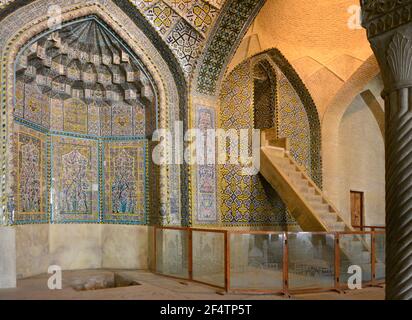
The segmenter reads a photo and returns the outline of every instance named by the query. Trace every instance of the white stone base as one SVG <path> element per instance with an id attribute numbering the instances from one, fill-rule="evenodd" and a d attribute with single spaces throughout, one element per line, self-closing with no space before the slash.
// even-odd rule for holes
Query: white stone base
<path id="1" fill-rule="evenodd" d="M 4 227 L 0 226 L 0 288 L 16 288 L 16 255 L 15 236 L 15 232 L 14 228 L 10 227 Z"/>

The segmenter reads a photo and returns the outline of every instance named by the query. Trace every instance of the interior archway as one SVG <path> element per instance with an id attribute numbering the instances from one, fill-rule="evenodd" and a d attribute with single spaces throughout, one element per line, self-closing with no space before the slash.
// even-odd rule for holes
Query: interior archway
<path id="1" fill-rule="evenodd" d="M 323 163 L 324 189 L 329 198 L 336 204 L 339 200 L 338 186 L 338 181 L 335 177 L 336 173 L 339 172 L 337 167 L 338 161 L 337 149 L 338 143 L 338 130 L 343 116 L 348 107 L 359 93 L 364 91 L 366 86 L 379 74 L 379 68 L 376 60 L 374 56 L 370 56 L 358 70 L 350 78 L 342 88 L 338 92 L 327 108 L 322 118 L 322 133 L 323 155 Z M 379 94 L 374 95 L 379 97 Z"/>
<path id="2" fill-rule="evenodd" d="M 370 80 L 347 107 L 343 110 L 334 132 L 336 139 L 336 145 L 328 153 L 326 161 L 330 161 L 334 157 L 336 171 L 327 173 L 335 176 L 332 189 L 328 183 L 328 192 L 335 197 L 336 204 L 347 223 L 353 224 L 351 213 L 351 193 L 362 193 L 362 215 L 360 224 L 367 225 L 383 225 L 385 216 L 385 174 L 384 151 L 384 114 L 383 101 L 379 96 L 383 86 L 380 74 Z"/>
<path id="3" fill-rule="evenodd" d="M 316 108 L 306 88 L 292 67 L 277 49 L 271 49 L 247 59 L 237 66 L 224 80 L 220 94 L 220 125 L 222 129 L 240 128 L 244 129 L 263 128 L 276 128 L 277 138 L 288 138 L 290 142 L 290 152 L 297 163 L 299 163 L 318 185 L 322 186 L 321 161 L 321 141 L 320 122 Z M 245 225 L 250 224 L 255 226 L 270 225 L 275 225 L 281 228 L 289 226 L 296 226 L 296 222 L 287 214 L 285 206 L 280 198 L 261 176 L 243 176 L 239 174 L 239 166 L 224 164 L 219 167 L 222 223 L 230 225 Z M 261 124 L 259 116 L 261 112 L 271 116 L 264 119 L 269 121 Z M 259 91 L 260 82 L 265 83 L 265 91 Z M 234 181 L 242 181 L 241 185 Z"/>

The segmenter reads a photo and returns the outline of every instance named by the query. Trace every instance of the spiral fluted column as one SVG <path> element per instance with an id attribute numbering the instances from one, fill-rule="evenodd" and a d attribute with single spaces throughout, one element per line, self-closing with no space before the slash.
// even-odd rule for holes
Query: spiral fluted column
<path id="1" fill-rule="evenodd" d="M 386 124 L 386 213 L 387 238 L 386 241 L 386 295 L 387 299 L 412 299 L 412 185 L 412 113 L 409 107 L 412 103 L 412 88 L 403 88 L 390 93 L 386 98 Z"/>
<path id="2" fill-rule="evenodd" d="M 380 66 L 385 88 L 382 95 L 385 100 L 385 146 L 386 168 L 386 299 L 393 300 L 412 300 L 412 0 L 362 0 L 363 26 L 368 30 L 368 38 Z"/>

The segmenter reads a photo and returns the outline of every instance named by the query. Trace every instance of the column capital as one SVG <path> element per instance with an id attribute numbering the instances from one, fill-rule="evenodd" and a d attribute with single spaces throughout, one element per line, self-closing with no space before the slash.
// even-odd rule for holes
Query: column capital
<path id="1" fill-rule="evenodd" d="M 368 39 L 379 63 L 385 88 L 383 95 L 386 95 L 395 90 L 412 87 L 412 0 L 361 0 L 362 10 L 362 26 L 367 29 Z"/>
<path id="2" fill-rule="evenodd" d="M 404 88 L 412 88 L 412 22 L 406 29 L 400 28 L 385 33 L 380 36 L 369 39 L 373 51 L 379 64 L 385 88 L 383 94 L 385 96 L 391 92 Z"/>
<path id="3" fill-rule="evenodd" d="M 368 38 L 372 38 L 381 34 L 399 27 L 400 26 L 412 22 L 412 0 L 361 0 L 362 14 L 362 25 L 366 30 L 367 28 Z"/>

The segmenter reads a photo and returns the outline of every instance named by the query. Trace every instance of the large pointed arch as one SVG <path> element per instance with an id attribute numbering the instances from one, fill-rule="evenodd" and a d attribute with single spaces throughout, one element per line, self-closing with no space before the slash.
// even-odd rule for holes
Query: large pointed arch
<path id="1" fill-rule="evenodd" d="M 196 71 L 194 74 L 194 86 L 196 91 L 201 94 L 206 95 L 215 96 L 222 80 L 227 66 L 244 36 L 265 2 L 265 0 L 227 0 L 205 47 L 204 52 L 200 60 Z"/>
<path id="2" fill-rule="evenodd" d="M 324 164 L 323 171 L 325 191 L 332 201 L 336 202 L 339 197 L 338 191 L 338 182 L 334 173 L 338 172 L 338 154 L 337 152 L 339 127 L 345 112 L 355 98 L 365 87 L 369 82 L 379 74 L 379 67 L 375 57 L 372 54 L 358 69 L 350 78 L 334 97 L 327 107 L 322 119 L 322 128 L 323 158 Z"/>
<path id="3" fill-rule="evenodd" d="M 226 130 L 235 129 L 251 129 L 256 126 L 254 119 L 255 114 L 254 85 L 256 66 L 263 63 L 267 66 L 265 71 L 273 74 L 276 99 L 270 98 L 268 103 L 276 103 L 275 112 L 266 109 L 265 113 L 272 113 L 275 119 L 273 124 L 277 130 L 279 138 L 288 138 L 290 143 L 289 151 L 296 162 L 300 164 L 317 185 L 322 188 L 321 128 L 318 112 L 309 92 L 296 72 L 279 50 L 275 49 L 269 49 L 245 60 L 232 70 L 223 81 L 219 97 L 219 127 Z M 259 176 L 242 176 L 240 166 L 225 164 L 218 167 L 219 200 L 222 224 L 231 226 L 252 225 L 271 225 L 285 228 L 285 224 L 296 225 L 294 221 L 289 220 L 285 211 L 285 207 L 278 195 L 265 186 L 265 180 Z M 271 125 L 266 123 L 261 126 L 266 127 Z"/>
<path id="4" fill-rule="evenodd" d="M 285 76 L 293 88 L 300 100 L 307 115 L 310 132 L 310 142 L 309 147 L 311 163 L 310 164 L 310 168 L 312 179 L 317 183 L 320 188 L 322 187 L 322 144 L 321 123 L 317 108 L 309 91 L 293 67 L 280 51 L 276 48 L 272 48 L 255 55 L 248 59 L 256 63 L 260 61 L 267 61 L 271 63 L 274 68 L 275 73 L 277 67 Z"/>
<path id="5" fill-rule="evenodd" d="M 159 126 L 173 130 L 173 121 L 182 120 L 187 127 L 187 106 L 186 84 L 179 66 L 170 55 L 169 49 L 164 47 L 144 26 L 144 19 L 134 11 L 134 19 L 127 14 L 115 3 L 111 1 L 74 1 L 69 2 L 65 1 L 54 1 L 61 9 L 62 23 L 78 18 L 90 15 L 95 15 L 110 27 L 138 57 L 148 70 L 158 91 L 159 117 Z M 11 178 L 9 171 L 13 164 L 9 156 L 11 137 L 13 133 L 13 117 L 12 113 L 14 85 L 14 62 L 21 47 L 31 39 L 48 28 L 48 7 L 50 3 L 44 0 L 36 1 L 17 1 L 13 6 L 14 11 L 6 16 L 2 10 L 0 17 L 1 67 L 2 85 L 0 93 L 1 99 L 0 105 L 2 115 L 1 148 L 2 177 L 1 194 L 2 207 L 12 209 L 10 183 Z M 162 169 L 163 182 L 160 183 L 160 216 L 151 221 L 169 224 L 186 224 L 188 220 L 188 197 L 189 183 L 187 169 L 183 167 L 176 170 Z M 136 22 L 142 20 L 140 25 Z M 171 171 L 175 176 L 170 176 Z M 14 23 L 19 20 L 19 24 Z"/>

